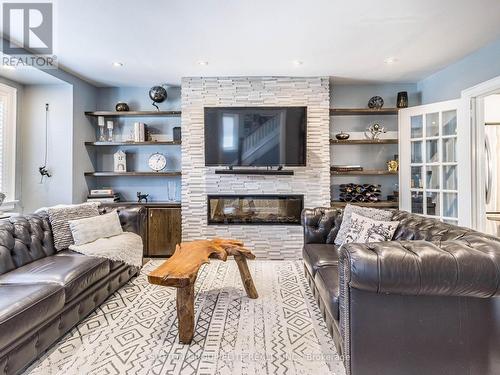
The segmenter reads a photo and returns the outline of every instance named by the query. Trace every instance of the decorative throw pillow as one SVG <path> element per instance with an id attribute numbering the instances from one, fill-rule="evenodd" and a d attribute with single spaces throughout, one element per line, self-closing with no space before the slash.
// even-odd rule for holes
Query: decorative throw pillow
<path id="1" fill-rule="evenodd" d="M 392 220 L 393 212 L 389 211 L 371 208 L 358 206 L 347 204 L 344 210 L 342 222 L 334 242 L 335 244 L 340 246 L 345 240 L 348 231 L 351 226 L 351 218 L 352 212 L 362 216 L 371 218 L 375 220 L 383 221 L 387 221 Z"/>
<path id="2" fill-rule="evenodd" d="M 85 203 L 83 204 L 75 205 L 64 207 L 51 207 L 47 209 L 47 211 L 53 234 L 55 248 L 59 251 L 67 248 L 73 243 L 73 239 L 69 225 L 69 221 L 71 220 L 95 216 L 99 216 L 98 203 Z"/>
<path id="3" fill-rule="evenodd" d="M 69 225 L 75 245 L 81 245 L 95 241 L 101 238 L 107 238 L 118 235 L 123 233 L 118 214 L 116 210 L 109 213 L 97 216 L 69 221 Z"/>
<path id="4" fill-rule="evenodd" d="M 343 244 L 348 243 L 358 243 L 381 242 L 391 240 L 399 224 L 399 221 L 379 221 L 353 213 L 351 214 L 351 224 Z"/>

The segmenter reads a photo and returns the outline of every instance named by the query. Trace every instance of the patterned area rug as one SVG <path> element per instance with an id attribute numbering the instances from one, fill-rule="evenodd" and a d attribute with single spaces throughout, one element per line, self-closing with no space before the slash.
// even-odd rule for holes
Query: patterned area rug
<path id="1" fill-rule="evenodd" d="M 178 332 L 175 303 L 175 289 L 147 284 L 146 274 L 160 264 L 161 260 L 147 262 L 139 276 L 115 293 L 97 310 L 70 332 L 27 370 L 26 374 L 54 375 L 89 374 L 229 374 L 233 375 L 244 374 L 344 374 L 344 369 L 304 276 L 301 261 L 250 261 L 249 266 L 260 297 L 254 300 L 248 298 L 243 288 L 235 261 L 213 261 L 201 269 L 195 286 L 196 298 L 195 302 L 196 320 L 195 335 L 191 346 L 178 344 Z"/>

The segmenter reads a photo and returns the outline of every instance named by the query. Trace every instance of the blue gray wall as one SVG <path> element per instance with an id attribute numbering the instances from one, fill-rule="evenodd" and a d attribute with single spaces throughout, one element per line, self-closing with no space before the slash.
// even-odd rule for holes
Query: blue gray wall
<path id="1" fill-rule="evenodd" d="M 58 204 L 72 204 L 72 158 L 68 157 L 72 152 L 73 130 L 71 126 L 72 120 L 72 104 L 73 96 L 72 85 L 62 83 L 57 85 L 25 85 L 24 90 L 22 120 L 18 127 L 18 133 L 21 138 L 21 150 L 22 157 L 17 164 L 22 166 L 17 171 L 21 180 L 20 201 L 23 212 L 30 213 L 43 206 L 52 206 Z M 44 163 L 45 143 L 45 103 L 49 103 L 48 151 L 47 166 L 53 177 L 44 179 L 42 184 L 38 168 Z"/>
<path id="2" fill-rule="evenodd" d="M 500 37 L 497 40 L 437 72 L 420 81 L 417 86 L 422 96 L 422 104 L 426 104 L 451 99 L 459 98 L 462 90 L 483 82 L 500 75 Z"/>
<path id="3" fill-rule="evenodd" d="M 72 142 L 72 151 L 71 155 L 72 161 L 72 185 L 71 189 L 72 193 L 72 203 L 78 203 L 84 201 L 88 193 L 89 186 L 83 172 L 92 170 L 92 162 L 83 141 L 90 140 L 93 138 L 94 130 L 90 119 L 84 115 L 84 111 L 92 111 L 97 109 L 97 97 L 98 89 L 91 84 L 71 74 L 60 69 L 47 70 L 47 73 L 73 86 L 72 116 L 73 114 L 72 128 L 73 135 Z"/>

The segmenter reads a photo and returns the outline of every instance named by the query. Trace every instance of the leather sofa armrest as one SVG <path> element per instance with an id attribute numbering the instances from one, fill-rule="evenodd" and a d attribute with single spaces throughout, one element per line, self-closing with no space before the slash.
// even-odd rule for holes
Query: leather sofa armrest
<path id="1" fill-rule="evenodd" d="M 142 206 L 101 206 L 100 209 L 101 213 L 106 213 L 115 210 L 117 211 L 119 216 L 121 225 L 124 231 L 131 232 L 135 233 L 142 237 L 144 246 L 146 246 L 146 238 L 147 216 L 147 209 Z"/>
<path id="2" fill-rule="evenodd" d="M 467 243 L 459 240 L 438 242 L 416 241 L 396 241 L 361 244 L 345 244 L 340 250 L 341 278 L 340 283 L 345 287 L 377 293 L 411 295 L 444 296 L 461 296 L 487 298 L 499 294 L 500 274 L 500 244 L 496 241 L 482 239 L 483 247 L 476 246 L 472 247 Z"/>
<path id="3" fill-rule="evenodd" d="M 318 207 L 320 208 L 308 209 L 304 209 L 301 214 L 301 222 L 303 227 L 304 239 L 304 244 L 315 243 L 332 243 L 338 232 L 342 219 L 342 210 L 332 208 Z"/>

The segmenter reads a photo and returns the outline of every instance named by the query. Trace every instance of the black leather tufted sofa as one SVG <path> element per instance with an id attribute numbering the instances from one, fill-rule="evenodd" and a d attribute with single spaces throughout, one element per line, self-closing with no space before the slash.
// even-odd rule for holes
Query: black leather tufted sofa
<path id="1" fill-rule="evenodd" d="M 348 375 L 487 375 L 500 374 L 500 260 L 500 239 L 491 236 L 402 211 L 394 211 L 393 220 L 401 221 L 392 241 L 366 244 L 347 244 L 340 247 L 333 244 L 342 220 L 342 211 L 334 208 L 304 209 L 302 216 L 304 235 L 303 257 L 306 275 L 339 352 L 343 357 Z"/>
<path id="2" fill-rule="evenodd" d="M 11 218 L 10 221 L 0 223 L 0 374 L 15 374 L 20 372 L 74 326 L 96 308 L 121 286 L 138 273 L 139 269 L 118 262 L 100 258 L 90 257 L 67 250 L 55 252 L 51 229 L 48 219 L 37 215 L 29 215 Z M 146 214 L 144 207 L 118 207 L 120 220 L 125 230 L 144 235 Z"/>

